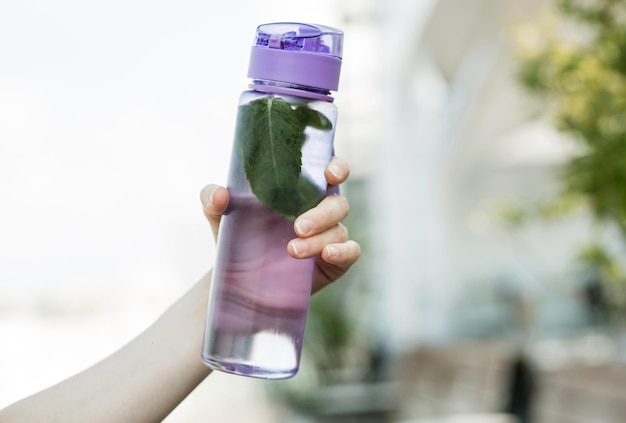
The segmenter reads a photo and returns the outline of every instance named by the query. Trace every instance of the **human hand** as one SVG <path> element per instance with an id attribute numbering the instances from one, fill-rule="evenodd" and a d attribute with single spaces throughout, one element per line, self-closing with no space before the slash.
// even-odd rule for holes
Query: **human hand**
<path id="1" fill-rule="evenodd" d="M 359 244 L 348 238 L 348 232 L 346 228 L 341 222 L 349 213 L 349 203 L 343 195 L 329 195 L 317 206 L 298 217 L 294 223 L 294 231 L 298 237 L 288 243 L 288 253 L 295 258 L 305 258 L 316 257 L 316 262 L 313 278 L 312 293 L 316 292 L 324 287 L 340 278 L 359 259 L 361 251 Z M 229 200 L 228 190 L 223 187 L 212 184 L 203 188 L 200 195 L 204 213 L 211 226 L 215 239 L 217 239 L 221 217 L 227 208 Z M 325 170 L 325 175 L 330 188 L 341 184 L 348 178 L 350 171 L 347 162 L 340 158 L 334 157 Z"/>

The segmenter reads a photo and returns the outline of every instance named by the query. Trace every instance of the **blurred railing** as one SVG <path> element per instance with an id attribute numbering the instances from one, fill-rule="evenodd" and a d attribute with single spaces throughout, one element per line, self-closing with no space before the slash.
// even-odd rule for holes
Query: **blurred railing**
<path id="1" fill-rule="evenodd" d="M 579 363 L 568 363 L 566 367 L 551 370 L 542 369 L 535 357 L 527 362 L 531 375 L 527 374 L 515 384 L 513 368 L 520 356 L 508 345 L 501 343 L 469 343 L 449 346 L 419 348 L 408 354 L 399 362 L 398 375 L 401 385 L 399 401 L 402 419 L 407 419 L 482 413 L 502 413 L 510 410 L 513 399 L 518 412 L 526 407 L 528 413 L 518 420 L 536 423 L 619 423 L 626 420 L 626 365 L 615 361 L 594 365 Z"/>

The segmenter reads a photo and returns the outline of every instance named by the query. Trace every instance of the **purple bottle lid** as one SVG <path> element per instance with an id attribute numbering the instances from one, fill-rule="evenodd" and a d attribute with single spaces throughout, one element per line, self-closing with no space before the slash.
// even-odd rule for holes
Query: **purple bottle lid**
<path id="1" fill-rule="evenodd" d="M 256 89 L 261 85 L 269 91 L 286 93 L 283 88 L 293 85 L 303 87 L 311 91 L 308 96 L 332 101 L 328 96 L 329 91 L 337 91 L 342 59 L 343 34 L 340 30 L 320 25 L 299 23 L 280 22 L 259 25 L 256 32 L 255 45 L 252 46 L 248 72 L 248 77 L 254 79 L 256 83 L 251 86 Z"/>

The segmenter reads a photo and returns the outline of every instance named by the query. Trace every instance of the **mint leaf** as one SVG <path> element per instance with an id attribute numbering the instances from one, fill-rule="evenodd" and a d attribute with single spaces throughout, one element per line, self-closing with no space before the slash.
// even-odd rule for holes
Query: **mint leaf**
<path id="1" fill-rule="evenodd" d="M 299 105 L 295 110 L 299 120 L 305 127 L 310 126 L 322 130 L 328 130 L 332 129 L 332 124 L 330 120 L 320 112 L 316 110 L 312 109 L 305 105 Z"/>
<path id="2" fill-rule="evenodd" d="M 306 177 L 301 175 L 298 186 L 299 203 L 299 208 L 297 213 L 295 217 L 312 208 L 316 206 L 323 198 L 323 194 L 315 184 L 307 179 Z"/>
<path id="3" fill-rule="evenodd" d="M 304 105 L 300 105 L 294 109 L 287 101 L 275 96 L 269 96 L 255 100 L 239 109 L 235 139 L 236 147 L 252 191 L 259 200 L 290 220 L 294 220 L 298 215 L 318 204 L 324 196 L 311 181 L 301 175 L 302 161 L 301 149 L 306 139 L 305 128 L 309 126 L 325 130 L 332 129 L 332 124 L 324 115 Z"/>

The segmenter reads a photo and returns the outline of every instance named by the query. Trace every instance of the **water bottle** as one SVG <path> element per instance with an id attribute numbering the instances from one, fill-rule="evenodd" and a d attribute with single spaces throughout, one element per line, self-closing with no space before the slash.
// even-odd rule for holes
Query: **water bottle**
<path id="1" fill-rule="evenodd" d="M 266 379 L 282 379 L 294 376 L 298 372 L 315 259 L 293 259 L 287 252 L 287 243 L 296 237 L 293 225 L 296 217 L 319 203 L 328 192 L 324 171 L 333 154 L 333 143 L 337 114 L 330 92 L 337 90 L 342 58 L 343 33 L 339 30 L 321 25 L 282 22 L 259 25 L 249 60 L 248 76 L 252 81 L 248 90 L 241 93 L 227 185 L 230 197 L 229 206 L 222 218 L 217 243 L 216 261 L 214 266 L 201 356 L 205 364 L 212 368 L 235 374 Z"/>

